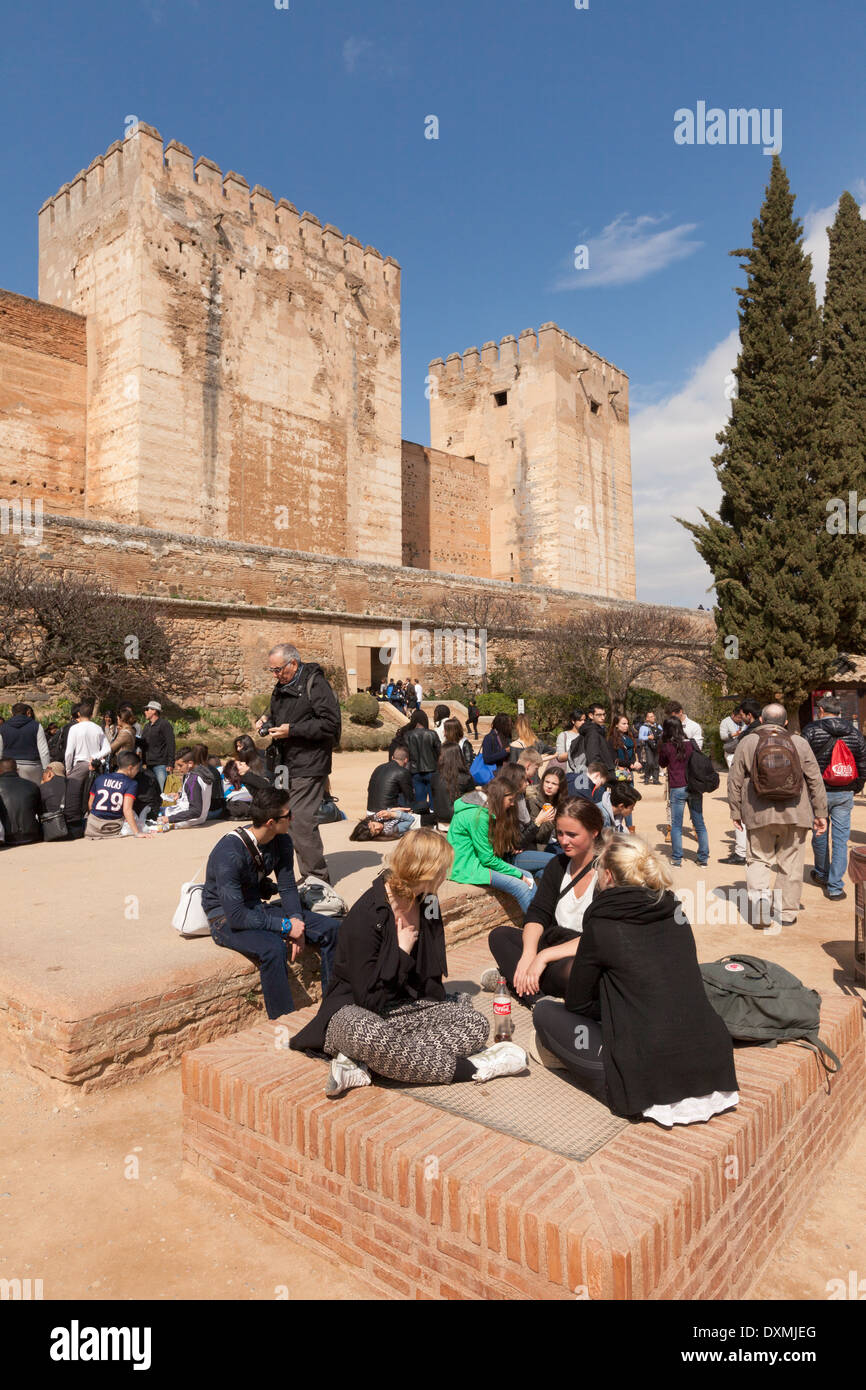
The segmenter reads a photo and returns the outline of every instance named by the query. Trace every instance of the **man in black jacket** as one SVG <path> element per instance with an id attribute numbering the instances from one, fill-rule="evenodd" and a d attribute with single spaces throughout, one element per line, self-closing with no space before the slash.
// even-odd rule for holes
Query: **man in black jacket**
<path id="1" fill-rule="evenodd" d="M 854 796 L 862 791 L 866 777 L 866 740 L 852 722 L 841 717 L 841 700 L 830 695 L 819 697 L 818 718 L 803 729 L 803 736 L 814 754 L 826 788 L 828 808 L 828 823 L 824 833 L 811 835 L 815 866 L 810 875 L 813 882 L 824 889 L 825 895 L 831 901 L 842 900 L 847 896 L 843 886 Z M 851 755 L 839 764 L 832 756 L 835 745 L 840 739 Z M 830 837 L 832 826 L 832 851 Z"/>
<path id="2" fill-rule="evenodd" d="M 176 751 L 174 731 L 168 720 L 162 716 L 162 706 L 157 700 L 151 700 L 145 707 L 144 713 L 146 724 L 142 731 L 141 739 L 144 752 L 145 765 L 154 775 L 159 783 L 160 791 L 164 789 L 167 773 L 173 768 Z"/>
<path id="3" fill-rule="evenodd" d="M 602 762 L 611 777 L 615 771 L 615 762 L 613 753 L 604 731 L 606 719 L 604 705 L 594 704 L 589 707 L 587 719 L 582 729 L 583 749 L 587 765 L 595 761 Z"/>
<path id="4" fill-rule="evenodd" d="M 367 802 L 367 814 L 402 806 L 411 809 L 414 803 L 414 793 L 412 776 L 409 770 L 409 754 L 405 747 L 398 745 L 393 747 L 389 760 L 375 768 L 368 785 Z"/>
<path id="5" fill-rule="evenodd" d="M 312 875 L 330 882 L 321 836 L 315 817 L 322 800 L 332 765 L 332 750 L 339 742 L 342 727 L 339 704 L 318 663 L 303 663 L 298 649 L 289 644 L 278 644 L 268 653 L 268 668 L 278 681 L 271 696 L 269 716 L 256 722 L 257 731 L 270 733 L 275 748 L 278 767 L 285 767 L 291 804 L 294 847 L 301 878 Z"/>
<path id="6" fill-rule="evenodd" d="M 40 822 L 41 798 L 39 786 L 18 775 L 16 760 L 12 758 L 0 758 L 0 823 L 3 829 L 6 846 L 18 846 L 38 842 L 42 838 Z"/>

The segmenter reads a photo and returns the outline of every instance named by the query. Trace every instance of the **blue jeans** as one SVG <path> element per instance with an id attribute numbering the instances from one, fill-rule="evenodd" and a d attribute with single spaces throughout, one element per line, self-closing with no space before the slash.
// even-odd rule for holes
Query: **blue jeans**
<path id="1" fill-rule="evenodd" d="M 551 860 L 551 853 L 542 850 L 524 850 L 511 855 L 505 856 L 509 863 L 534 876 L 537 883 Z"/>
<path id="2" fill-rule="evenodd" d="M 491 888 L 507 893 L 516 899 L 521 910 L 525 914 L 536 893 L 536 883 L 529 887 L 522 879 L 491 870 Z"/>
<path id="3" fill-rule="evenodd" d="M 706 865 L 709 858 L 709 845 L 708 836 L 702 812 L 702 795 L 688 792 L 686 787 L 670 789 L 672 863 L 679 864 L 682 860 L 682 828 L 685 808 L 687 803 L 693 825 L 698 835 L 698 864 Z"/>
<path id="4" fill-rule="evenodd" d="M 854 794 L 852 790 L 835 790 L 827 787 L 828 829 L 821 835 L 812 834 L 812 846 L 816 873 L 825 881 L 829 895 L 839 895 L 843 890 L 843 882 L 847 864 L 847 853 Z M 829 842 L 832 829 L 832 850 Z"/>
<path id="5" fill-rule="evenodd" d="M 151 765 L 149 771 L 153 773 L 157 780 L 161 791 L 163 792 L 167 775 L 167 765 Z"/>
<path id="6" fill-rule="evenodd" d="M 415 804 L 422 810 L 433 810 L 431 785 L 432 779 L 432 772 L 428 773 L 412 773 Z"/>
<path id="7" fill-rule="evenodd" d="M 215 915 L 211 922 L 211 936 L 218 946 L 234 950 L 258 965 L 266 1010 L 269 1019 L 277 1018 L 294 1010 L 287 969 L 287 942 L 277 930 L 233 930 L 223 917 Z M 300 915 L 303 919 L 307 942 L 320 950 L 322 994 L 326 993 L 332 974 L 333 959 L 341 920 L 303 910 Z M 271 920 L 279 923 L 284 915 L 282 907 L 266 905 L 265 909 Z"/>

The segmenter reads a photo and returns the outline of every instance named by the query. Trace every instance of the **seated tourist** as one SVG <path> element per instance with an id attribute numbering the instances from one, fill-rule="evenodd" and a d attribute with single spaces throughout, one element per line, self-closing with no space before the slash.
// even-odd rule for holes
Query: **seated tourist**
<path id="1" fill-rule="evenodd" d="M 244 784 L 236 759 L 227 759 L 221 769 L 221 777 L 227 812 L 231 818 L 243 819 L 248 818 L 253 793 Z"/>
<path id="2" fill-rule="evenodd" d="M 399 807 L 411 808 L 414 802 L 414 792 L 413 781 L 409 768 L 409 752 L 403 743 L 396 742 L 391 745 L 388 760 L 375 768 L 369 780 L 367 795 L 367 809 L 368 815 L 384 810 Z"/>
<path id="3" fill-rule="evenodd" d="M 512 722 L 510 716 L 504 713 L 498 713 L 493 718 L 490 730 L 482 741 L 481 753 L 483 762 L 494 769 L 511 760 Z"/>
<path id="4" fill-rule="evenodd" d="M 501 973 L 520 1001 L 530 1008 L 544 995 L 563 997 L 574 957 L 579 945 L 584 914 L 593 898 L 596 882 L 593 869 L 603 822 L 600 810 L 584 798 L 572 798 L 561 805 L 556 818 L 556 833 L 560 852 L 548 860 L 538 891 L 526 913 L 526 920 L 522 930 L 510 925 L 499 926 L 490 932 L 488 942 L 498 966 L 484 972 L 481 979 L 482 988 L 493 991 Z"/>
<path id="5" fill-rule="evenodd" d="M 555 823 L 557 814 L 568 799 L 568 790 L 565 772 L 559 766 L 550 766 L 536 784 L 528 786 L 526 792 L 526 803 L 532 823 L 531 840 L 535 848 L 556 854 Z"/>
<path id="6" fill-rule="evenodd" d="M 207 864 L 202 902 L 214 942 L 222 948 L 234 950 L 258 965 L 268 1019 L 277 1018 L 294 1010 L 288 978 L 288 952 L 294 963 L 306 942 L 320 950 L 323 994 L 330 984 L 333 955 L 340 921 L 302 909 L 293 870 L 294 849 L 290 833 L 291 816 L 288 791 L 267 787 L 252 794 L 250 827 L 238 827 L 221 838 L 211 852 Z M 279 900 L 272 904 L 265 902 L 270 874 L 275 874 Z"/>
<path id="7" fill-rule="evenodd" d="M 665 1126 L 703 1121 L 739 1103 L 732 1045 L 726 1025 L 709 1002 L 703 985 L 692 931 L 671 888 L 668 869 L 649 847 L 637 838 L 612 835 L 597 856 L 597 891 L 583 918 L 583 932 L 562 1003 L 542 998 L 533 1011 L 538 1056 L 545 1064 L 566 1069 L 572 1078 L 621 1117 L 648 1117 Z"/>
<path id="8" fill-rule="evenodd" d="M 192 828 L 207 823 L 213 789 L 212 780 L 203 772 L 196 749 L 186 746 L 176 754 L 174 760 L 174 769 L 181 779 L 181 790 L 175 805 L 165 810 L 164 815 L 171 825 L 177 828 Z"/>
<path id="9" fill-rule="evenodd" d="M 586 771 L 587 785 L 583 788 L 577 787 L 574 794 L 579 797 L 583 797 L 599 807 L 602 813 L 605 827 L 614 829 L 614 819 L 610 804 L 610 771 L 601 761 L 594 761 L 588 765 Z M 572 779 L 568 778 L 570 784 Z"/>
<path id="10" fill-rule="evenodd" d="M 523 768 L 527 786 L 538 786 L 545 760 L 535 749 L 524 749 L 517 757 L 514 764 Z"/>
<path id="11" fill-rule="evenodd" d="M 65 815 L 66 782 L 65 767 L 62 761 L 51 761 L 44 770 L 40 786 L 40 794 L 41 802 L 40 817 L 50 816 L 58 821 L 58 833 L 54 838 L 64 838 L 68 833 Z"/>
<path id="12" fill-rule="evenodd" d="M 147 822 L 157 820 L 162 811 L 162 790 L 157 776 L 153 769 L 146 766 L 142 759 L 136 779 L 137 792 L 133 807 L 133 812 L 141 830 Z"/>
<path id="13" fill-rule="evenodd" d="M 486 787 L 487 805 L 480 805 L 467 794 L 456 799 L 447 838 L 455 854 L 450 877 L 453 882 L 491 887 L 513 896 L 524 914 L 535 894 L 535 881 L 530 872 L 525 872 L 507 861 L 506 855 L 513 854 L 520 842 L 520 830 L 516 807 L 518 793 L 498 776 Z"/>
<path id="14" fill-rule="evenodd" d="M 125 824 L 127 833 L 141 838 L 141 832 L 133 808 L 138 791 L 136 779 L 140 766 L 140 756 L 132 752 L 123 752 L 118 755 L 116 771 L 98 775 L 91 785 L 88 804 L 89 812 L 86 823 L 85 836 L 91 838 L 119 835 Z"/>
<path id="15" fill-rule="evenodd" d="M 358 842 L 385 838 L 387 839 L 398 838 L 414 827 L 416 818 L 412 812 L 393 807 L 369 814 L 357 823 L 350 834 L 350 840 Z"/>
<path id="16" fill-rule="evenodd" d="M 239 735 L 234 740 L 234 745 L 237 767 L 244 785 L 251 793 L 275 785 L 275 777 L 265 758 L 249 735 Z"/>
<path id="17" fill-rule="evenodd" d="M 620 781 L 615 781 L 608 785 L 608 798 L 611 814 L 613 818 L 613 827 L 617 832 L 634 834 L 633 815 L 633 809 L 637 802 L 643 798 L 641 794 L 631 783 Z"/>
<path id="18" fill-rule="evenodd" d="M 210 782 L 211 788 L 211 795 L 207 818 L 208 821 L 226 818 L 226 801 L 217 759 L 210 759 L 208 746 L 202 743 L 192 744 L 192 749 L 194 757 L 194 767 L 199 776 Z"/>
<path id="19" fill-rule="evenodd" d="M 460 745 L 456 742 L 445 742 L 432 778 L 431 787 L 434 813 L 438 827 L 447 829 L 453 816 L 454 805 L 457 798 L 473 792 L 474 788 L 474 781 L 469 771 Z"/>
<path id="20" fill-rule="evenodd" d="M 448 873 L 452 851 L 436 830 L 411 830 L 394 849 L 387 867 L 354 905 L 342 923 L 335 959 L 333 981 L 314 1019 L 290 1041 L 290 1048 L 323 1052 L 333 1058 L 324 1093 L 333 1099 L 351 1088 L 371 1084 L 370 1071 L 396 1081 L 426 1085 L 472 1080 L 480 1082 L 526 1070 L 526 1054 L 512 1042 L 485 1047 L 489 1033 L 489 1020 L 474 1009 L 467 995 L 457 1002 L 448 1001 L 442 981 L 447 972 L 444 932 L 437 894 Z"/>
<path id="21" fill-rule="evenodd" d="M 28 778 L 18 775 L 16 759 L 4 756 L 0 761 L 0 825 L 3 831 L 3 839 L 7 847 L 27 845 L 40 841 L 42 837 L 39 817 L 41 809 L 40 787 Z"/>

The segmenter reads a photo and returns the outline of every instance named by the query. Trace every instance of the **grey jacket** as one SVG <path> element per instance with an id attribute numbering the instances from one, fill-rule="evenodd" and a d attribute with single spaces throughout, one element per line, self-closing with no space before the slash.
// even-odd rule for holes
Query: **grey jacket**
<path id="1" fill-rule="evenodd" d="M 799 756 L 804 778 L 799 801 L 770 801 L 756 794 L 750 775 L 758 740 L 757 731 L 740 737 L 728 775 L 727 794 L 732 818 L 743 823 L 747 830 L 773 825 L 795 825 L 810 830 L 814 818 L 827 818 L 826 790 L 814 754 L 805 739 L 796 733 L 790 735 Z"/>

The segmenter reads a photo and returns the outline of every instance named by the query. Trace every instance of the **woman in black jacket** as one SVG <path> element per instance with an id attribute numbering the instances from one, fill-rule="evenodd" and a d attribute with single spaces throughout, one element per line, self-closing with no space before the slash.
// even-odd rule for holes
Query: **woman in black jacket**
<path id="1" fill-rule="evenodd" d="M 731 1037 L 707 998 L 699 969 L 694 938 L 679 901 L 670 890 L 668 869 L 640 839 L 612 834 L 598 857 L 598 891 L 583 920 L 583 933 L 568 983 L 564 1003 L 541 999 L 533 1012 L 538 1056 L 548 1065 L 562 1068 L 619 1116 L 650 1118 L 667 1127 L 704 1120 L 739 1103 Z"/>
<path id="2" fill-rule="evenodd" d="M 445 743 L 440 754 L 436 769 L 432 776 L 432 796 L 434 813 L 440 828 L 446 827 L 451 823 L 455 801 L 466 792 L 471 792 L 474 788 L 474 780 L 468 771 L 460 745 L 456 743 Z"/>
<path id="3" fill-rule="evenodd" d="M 556 833 L 561 853 L 547 858 L 540 885 L 528 909 L 522 930 L 510 925 L 497 926 L 489 933 L 488 942 L 497 966 L 483 973 L 480 984 L 484 990 L 493 990 L 501 973 L 522 1003 L 531 1008 L 543 995 L 564 997 L 573 961 L 579 945 L 584 914 L 592 900 L 595 887 L 594 863 L 604 819 L 599 808 L 583 798 L 574 798 L 565 802 L 557 816 Z"/>
<path id="4" fill-rule="evenodd" d="M 437 894 L 451 867 L 452 848 L 435 830 L 410 830 L 393 851 L 386 871 L 353 906 L 340 927 L 331 983 L 315 1018 L 290 1041 L 292 1049 L 323 1051 L 333 1058 L 324 1094 L 332 1099 L 353 1087 L 371 1084 L 370 1070 L 401 1083 L 442 1084 L 466 1080 L 482 1081 L 526 1070 L 526 1054 L 512 1042 L 485 1047 L 490 1027 L 487 1018 L 474 1009 L 468 996 L 449 1000 L 442 980 L 447 972 L 444 931 Z"/>
<path id="5" fill-rule="evenodd" d="M 425 811 L 432 808 L 431 791 L 432 776 L 437 764 L 441 747 L 438 736 L 429 729 L 428 717 L 422 709 L 416 709 L 411 716 L 405 738 L 405 745 L 410 755 L 410 770 L 412 774 L 416 811 Z"/>

